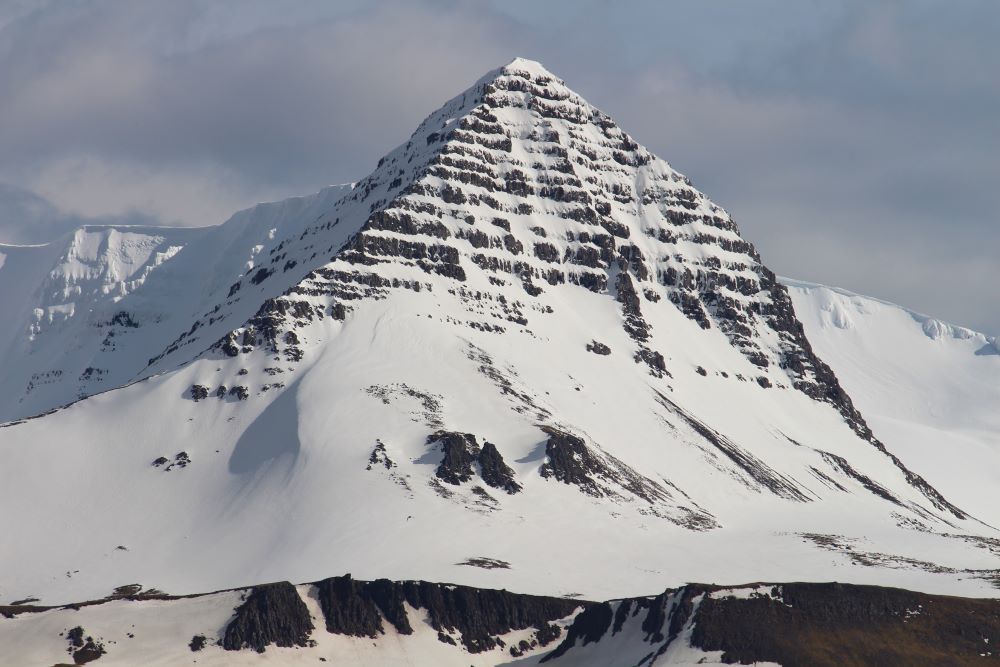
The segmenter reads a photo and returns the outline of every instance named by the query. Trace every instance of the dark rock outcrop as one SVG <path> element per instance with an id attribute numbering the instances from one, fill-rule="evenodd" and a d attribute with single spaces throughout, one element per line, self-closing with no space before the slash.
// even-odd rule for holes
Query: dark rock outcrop
<path id="1" fill-rule="evenodd" d="M 427 610 L 432 627 L 440 631 L 460 634 L 463 646 L 473 654 L 497 647 L 496 636 L 512 631 L 530 628 L 547 629 L 549 622 L 569 615 L 581 604 L 576 601 L 520 595 L 501 591 L 463 587 L 451 587 L 421 582 L 405 586 L 405 595 L 412 606 Z"/>
<path id="2" fill-rule="evenodd" d="M 489 442 L 485 442 L 478 457 L 480 468 L 481 477 L 486 484 L 492 487 L 504 490 L 509 494 L 514 494 L 521 490 L 521 485 L 516 482 L 514 476 L 514 471 L 507 465 L 494 444 Z"/>
<path id="3" fill-rule="evenodd" d="M 611 349 L 606 345 L 595 340 L 585 346 L 587 350 L 596 354 L 606 356 L 611 354 Z"/>
<path id="4" fill-rule="evenodd" d="M 266 646 L 273 644 L 280 647 L 307 646 L 314 627 L 308 609 L 293 585 L 287 582 L 279 582 L 254 587 L 242 605 L 235 610 L 235 615 L 226 628 L 221 647 L 231 651 L 251 648 L 259 653 L 264 653 Z"/>
<path id="5" fill-rule="evenodd" d="M 718 525 L 713 518 L 702 510 L 683 509 L 671 503 L 671 492 L 661 484 L 643 475 L 620 460 L 595 447 L 590 447 L 580 438 L 557 428 L 546 426 L 541 430 L 549 436 L 545 444 L 546 460 L 539 469 L 541 477 L 577 486 L 581 492 L 595 497 L 626 498 L 630 496 L 648 503 L 653 514 L 667 518 L 691 529 L 702 530 L 713 528 Z M 666 503 L 686 514 L 682 520 L 669 512 L 661 513 Z"/>
<path id="6" fill-rule="evenodd" d="M 441 431 L 428 436 L 428 444 L 439 443 L 444 456 L 435 473 L 437 477 L 446 483 L 454 485 L 459 485 L 472 479 L 475 474 L 474 464 L 481 452 L 475 436 L 467 433 L 462 433 Z"/>
<path id="7" fill-rule="evenodd" d="M 209 394 L 209 389 L 207 386 L 196 384 L 192 384 L 188 391 L 188 394 L 192 400 L 197 401 L 207 398 Z"/>
<path id="8" fill-rule="evenodd" d="M 368 582 L 354 580 L 348 575 L 326 579 L 316 583 L 318 598 L 324 615 L 327 632 L 352 636 L 375 637 L 385 632 L 382 620 L 383 615 L 401 634 L 412 634 L 403 603 L 403 598 L 397 586 L 387 580 Z"/>
<path id="9" fill-rule="evenodd" d="M 626 664 L 654 665 L 678 640 L 705 652 L 720 652 L 722 664 L 776 663 L 790 667 L 882 667 L 927 667 L 995 664 L 999 658 L 995 649 L 1000 639 L 1000 600 L 934 595 L 886 587 L 832 583 L 751 584 L 730 589 L 716 585 L 692 584 L 646 596 L 598 603 L 420 581 L 357 581 L 346 575 L 314 583 L 328 633 L 373 639 L 376 646 L 384 633 L 414 634 L 418 620 L 407 617 L 408 606 L 419 611 L 419 622 L 430 625 L 440 641 L 473 654 L 503 648 L 514 657 L 561 640 L 540 662 L 566 666 L 593 662 L 593 643 L 602 656 L 632 656 Z M 313 628 L 306 606 L 291 583 L 256 586 L 238 609 L 220 644 L 227 650 L 264 650 L 266 646 L 313 646 L 309 638 Z M 86 664 L 106 654 L 103 642 L 78 625 L 65 632 L 66 650 L 76 664 Z M 62 607 L 0 608 L 8 616 L 74 610 L 111 601 L 107 599 Z M 176 638 L 196 653 L 210 643 L 203 634 Z M 517 644 L 505 644 L 505 634 L 527 630 Z M 167 602 L 180 598 L 162 595 L 157 598 Z M 558 622 L 573 617 L 568 626 Z"/>
<path id="10" fill-rule="evenodd" d="M 406 615 L 404 602 L 417 609 L 425 610 L 430 624 L 446 642 L 457 634 L 463 647 L 471 653 L 477 653 L 498 647 L 498 636 L 517 630 L 535 628 L 542 638 L 551 641 L 554 631 L 549 622 L 566 617 L 576 609 L 591 603 L 516 594 L 503 591 L 412 581 L 394 582 L 385 579 L 368 582 L 354 580 L 347 575 L 321 581 L 316 584 L 328 631 L 353 636 L 377 637 L 385 632 L 383 618 L 401 634 L 412 634 L 413 630 Z"/>
<path id="11" fill-rule="evenodd" d="M 578 645 L 585 645 L 600 641 L 605 635 L 611 626 L 614 614 L 610 603 L 605 602 L 593 605 L 578 614 L 568 629 L 564 641 L 551 653 L 543 658 L 540 662 L 551 662 L 563 657 L 569 650 Z"/>
<path id="12" fill-rule="evenodd" d="M 486 441 L 481 448 L 474 434 L 445 431 L 438 431 L 427 437 L 427 443 L 431 445 L 439 443 L 444 456 L 435 473 L 437 478 L 448 484 L 457 485 L 470 481 L 478 473 L 486 484 L 494 488 L 502 489 L 509 494 L 517 493 L 523 487 L 515 481 L 515 473 L 505 462 L 502 456 L 494 444 Z"/>
<path id="13" fill-rule="evenodd" d="M 69 644 L 67 651 L 72 657 L 75 665 L 83 665 L 97 660 L 107 653 L 103 642 L 96 640 L 90 636 L 86 636 L 86 631 L 80 626 L 76 626 L 68 631 L 66 637 Z"/>
<path id="14" fill-rule="evenodd" d="M 544 430 L 549 436 L 545 446 L 547 461 L 540 467 L 540 474 L 546 478 L 550 477 L 563 483 L 576 485 L 591 495 L 602 495 L 592 477 L 604 471 L 603 462 L 591 452 L 582 439 L 556 429 L 548 428 Z"/>

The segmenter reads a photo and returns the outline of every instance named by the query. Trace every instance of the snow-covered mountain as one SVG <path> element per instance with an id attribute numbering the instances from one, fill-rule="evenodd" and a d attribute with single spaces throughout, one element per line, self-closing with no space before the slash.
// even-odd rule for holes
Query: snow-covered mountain
<path id="1" fill-rule="evenodd" d="M 0 247 L 0 351 L 0 503 L 0 599 L 63 603 L 103 597 L 124 584 L 187 595 L 281 580 L 306 583 L 346 571 L 362 579 L 421 579 L 596 600 L 639 596 L 692 582 L 849 581 L 976 596 L 994 595 L 1000 560 L 992 467 L 999 459 L 995 343 L 869 299 L 801 283 L 780 284 L 725 211 L 537 63 L 519 59 L 489 74 L 427 118 L 409 139 L 354 185 L 244 211 L 219 227 L 191 230 L 91 226 L 45 246 Z"/>

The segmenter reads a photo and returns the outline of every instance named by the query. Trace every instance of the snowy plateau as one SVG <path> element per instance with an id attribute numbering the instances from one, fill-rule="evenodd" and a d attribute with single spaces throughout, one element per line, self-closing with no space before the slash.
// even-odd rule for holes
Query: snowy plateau
<path id="1" fill-rule="evenodd" d="M 727 213 L 539 64 L 518 58 L 449 101 L 357 183 L 242 211 L 220 226 L 195 229 L 89 225 L 46 245 L 0 248 L 0 665 L 302 664 L 471 665 L 862 664 L 994 664 L 1000 631 L 1000 446 L 1000 342 L 876 299 L 773 275 Z"/>

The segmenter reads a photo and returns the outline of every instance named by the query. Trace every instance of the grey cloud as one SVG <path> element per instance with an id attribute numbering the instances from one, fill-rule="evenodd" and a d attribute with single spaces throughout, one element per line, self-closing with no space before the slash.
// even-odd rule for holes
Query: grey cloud
<path id="1" fill-rule="evenodd" d="M 182 163 L 208 159 L 242 171 L 248 179 L 264 183 L 317 184 L 360 177 L 378 155 L 404 140 L 418 118 L 508 56 L 506 47 L 497 46 L 503 21 L 487 22 L 479 11 L 458 8 L 444 14 L 413 4 L 381 4 L 370 12 L 289 26 L 264 26 L 248 34 L 204 44 L 200 49 L 164 52 L 162 43 L 171 41 L 141 25 L 173 26 L 177 33 L 188 34 L 204 16 L 193 8 L 199 3 L 104 3 L 78 17 L 41 16 L 9 38 L 0 73 L 0 87 L 12 92 L 0 98 L 0 154 L 34 163 L 68 154 L 88 154 L 106 158 Z"/>
<path id="2" fill-rule="evenodd" d="M 16 244 L 31 244 L 44 243 L 79 224 L 79 218 L 65 215 L 47 200 L 30 191 L 18 187 L 0 183 L 0 229 L 4 230 L 0 242 Z"/>
<path id="3" fill-rule="evenodd" d="M 92 224 L 117 224 L 140 225 L 156 224 L 157 220 L 140 212 L 132 212 L 128 215 L 88 217 L 63 211 L 46 199 L 28 190 L 0 182 L 0 229 L 2 233 L 0 243 L 20 245 L 29 245 L 46 243 L 83 225 Z"/>

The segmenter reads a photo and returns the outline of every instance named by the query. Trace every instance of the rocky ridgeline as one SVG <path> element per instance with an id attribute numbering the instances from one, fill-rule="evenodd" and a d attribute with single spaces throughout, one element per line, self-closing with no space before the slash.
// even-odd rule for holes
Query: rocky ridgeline
<path id="1" fill-rule="evenodd" d="M 158 622 L 156 652 L 141 656 L 150 661 L 201 659 L 202 651 L 255 651 L 263 654 L 278 648 L 297 648 L 299 659 L 326 661 L 318 633 L 364 639 L 370 659 L 377 659 L 381 642 L 388 639 L 394 651 L 429 626 L 442 644 L 462 655 L 491 653 L 497 665 L 530 655 L 531 664 L 571 665 L 607 664 L 608 656 L 616 656 L 617 664 L 673 664 L 678 652 L 691 664 L 699 659 L 727 664 L 774 663 L 787 666 L 842 667 L 881 665 L 888 667 L 956 666 L 994 664 L 1000 659 L 995 648 L 1000 640 L 1000 600 L 940 596 L 893 588 L 833 583 L 760 583 L 730 588 L 695 583 L 654 595 L 601 602 L 517 594 L 506 591 L 420 581 L 358 581 L 347 575 L 314 582 L 306 591 L 285 581 L 249 588 L 219 631 L 191 636 L 163 636 L 162 620 Z M 0 613 L 29 628 L 35 619 L 65 616 L 72 626 L 52 638 L 75 664 L 100 663 L 105 654 L 112 658 L 128 645 L 93 637 L 77 621 L 79 614 L 123 597 L 58 607 L 0 606 Z M 122 633 L 144 636 L 148 629 L 139 622 L 149 614 L 137 614 L 131 625 L 127 605 L 156 604 L 160 614 L 169 618 L 174 604 L 183 604 L 185 599 L 159 594 L 154 601 L 133 596 L 119 610 Z M 428 661 L 415 643 L 408 658 L 419 665 Z M 319 604 L 314 617 L 304 595 Z M 205 618 L 206 628 L 218 621 Z M 469 664 L 460 658 L 448 664 Z"/>
<path id="2" fill-rule="evenodd" d="M 271 644 L 281 647 L 307 646 L 314 627 L 308 609 L 294 586 L 286 582 L 258 586 L 253 588 L 242 604 L 235 611 L 235 616 L 225 629 L 222 641 L 223 648 L 231 651 L 249 648 L 261 653 Z"/>
<path id="3" fill-rule="evenodd" d="M 463 648 L 473 654 L 505 647 L 502 636 L 516 630 L 534 629 L 533 638 L 527 645 L 544 646 L 559 638 L 563 631 L 552 622 L 568 617 L 587 604 L 572 600 L 515 594 L 503 591 L 411 581 L 395 582 L 383 579 L 369 582 L 355 580 L 348 575 L 314 583 L 327 633 L 376 639 L 386 634 L 389 627 L 401 635 L 413 635 L 414 629 L 405 605 L 427 612 L 427 623 L 438 633 L 439 641 Z M 313 625 L 309 612 L 294 586 L 286 582 L 254 587 L 225 629 L 222 645 L 226 650 L 252 649 L 263 653 L 267 646 L 309 646 Z M 514 654 L 524 648 L 512 647 Z"/>
<path id="4" fill-rule="evenodd" d="M 650 597 L 628 599 L 592 605 L 576 616 L 559 646 L 540 660 L 544 663 L 570 664 L 586 658 L 588 644 L 609 644 L 637 657 L 635 664 L 655 664 L 676 642 L 709 652 L 721 652 L 720 661 L 727 664 L 775 663 L 788 666 L 839 667 L 878 665 L 894 666 L 979 665 L 998 661 L 994 646 L 1000 638 L 1000 600 L 954 598 L 891 588 L 830 583 L 797 583 L 776 585 L 762 584 L 733 589 L 695 584 Z M 636 635 L 649 648 L 636 651 Z"/>
<path id="5" fill-rule="evenodd" d="M 746 483 L 758 489 L 766 489 L 775 495 L 788 500 L 799 502 L 808 502 L 813 499 L 807 489 L 794 480 L 778 472 L 738 445 L 688 413 L 662 393 L 657 391 L 656 396 L 657 402 L 677 417 L 717 451 L 727 458 L 742 474 Z"/>

